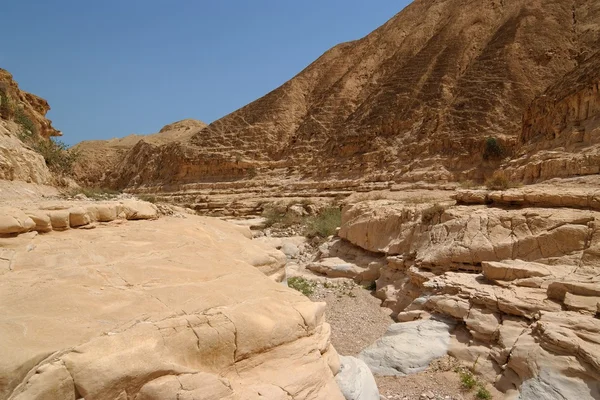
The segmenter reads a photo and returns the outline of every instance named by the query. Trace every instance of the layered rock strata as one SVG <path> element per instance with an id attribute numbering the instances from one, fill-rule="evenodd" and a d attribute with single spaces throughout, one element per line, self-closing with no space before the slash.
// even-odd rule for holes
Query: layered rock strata
<path id="1" fill-rule="evenodd" d="M 410 204 L 385 200 L 361 202 L 343 209 L 343 224 L 338 236 L 360 248 L 387 258 L 382 267 L 377 271 L 376 294 L 401 322 L 399 330 L 406 330 L 401 323 L 432 318 L 453 321 L 446 350 L 504 392 L 516 394 L 520 389 L 522 398 L 534 392 L 545 398 L 570 398 L 574 392 L 582 399 L 594 399 L 600 397 L 600 348 L 596 338 L 600 336 L 600 321 L 597 317 L 600 308 L 600 212 L 588 207 L 589 202 L 580 203 L 577 208 L 567 208 L 564 199 L 569 198 L 569 192 L 543 197 L 544 189 L 521 189 L 521 199 L 527 199 L 528 190 L 535 193 L 537 201 L 494 203 L 494 208 L 486 205 L 488 199 L 518 198 L 517 191 L 480 194 L 466 191 L 457 195 L 457 199 L 480 197 L 482 202 L 461 201 L 472 205 L 434 204 Z M 410 366 L 428 364 L 406 356 L 386 357 L 387 366 L 379 365 L 374 355 L 384 342 L 361 355 L 377 373 L 408 373 Z M 442 333 L 435 340 L 444 342 Z M 410 340 L 406 334 L 400 341 Z M 563 376 L 554 381 L 551 376 Z"/>

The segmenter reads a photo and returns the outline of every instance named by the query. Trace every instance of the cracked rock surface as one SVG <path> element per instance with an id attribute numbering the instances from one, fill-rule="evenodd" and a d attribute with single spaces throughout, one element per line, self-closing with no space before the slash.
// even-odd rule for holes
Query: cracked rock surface
<path id="1" fill-rule="evenodd" d="M 544 185 L 525 189 L 488 193 L 487 198 L 499 199 L 489 206 L 485 196 L 457 195 L 461 203 L 416 204 L 388 200 L 364 201 L 349 205 L 343 211 L 340 237 L 348 243 L 365 250 L 364 257 L 377 253 L 385 259 L 380 268 L 369 271 L 376 274 L 376 296 L 383 300 L 383 306 L 390 308 L 403 331 L 410 331 L 411 324 L 423 324 L 429 319 L 450 318 L 457 324 L 450 330 L 450 338 L 446 351 L 507 395 L 521 398 L 600 399 L 600 320 L 598 316 L 600 304 L 600 212 L 584 203 L 569 208 L 572 190 L 551 194 Z M 405 354 L 389 368 L 379 368 L 382 361 L 389 362 L 400 345 L 394 345 L 368 363 L 378 375 L 396 375 L 402 363 L 412 366 L 428 365 L 419 361 L 424 353 Z M 405 333 L 398 341 L 405 346 L 412 336 Z M 536 200 L 517 200 L 519 192 L 526 199 L 533 192 Z M 360 282 L 361 276 L 357 274 L 354 279 Z"/>
<path id="2" fill-rule="evenodd" d="M 199 398 L 230 399 L 343 399 L 333 377 L 340 370 L 338 357 L 329 340 L 330 330 L 324 319 L 324 304 L 314 302 L 275 281 L 284 264 L 285 256 L 251 240 L 249 230 L 219 220 L 188 215 L 184 218 L 166 217 L 160 219 L 100 224 L 94 230 L 71 229 L 43 234 L 34 231 L 0 239 L 0 267 L 10 258 L 10 268 L 0 269 L 0 399 L 134 399 L 138 400 Z"/>

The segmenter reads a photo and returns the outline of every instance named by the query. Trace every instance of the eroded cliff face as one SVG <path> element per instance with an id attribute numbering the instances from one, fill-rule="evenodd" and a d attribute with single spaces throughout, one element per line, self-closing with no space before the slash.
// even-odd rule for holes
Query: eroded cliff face
<path id="1" fill-rule="evenodd" d="M 167 145 L 152 149 L 152 162 L 132 166 L 120 163 L 106 180 L 109 185 L 129 188 L 152 187 L 248 179 L 256 174 L 266 177 L 294 177 L 317 180 L 362 178 L 393 181 L 451 180 L 459 176 L 482 178 L 481 166 L 485 139 L 494 136 L 508 151 L 517 144 L 523 113 L 534 98 L 592 54 L 600 42 L 600 6 L 592 0 L 571 3 L 563 0 L 523 1 L 418 0 L 371 34 L 360 40 L 342 44 L 330 50 L 294 78 L 267 95 L 198 131 L 185 144 L 179 161 L 173 159 L 173 148 Z M 167 175 L 155 171 L 166 164 L 172 171 Z"/>
<path id="2" fill-rule="evenodd" d="M 32 122 L 37 132 L 42 136 L 46 138 L 57 136 L 62 136 L 61 132 L 52 127 L 52 122 L 46 118 L 46 114 L 51 109 L 47 101 L 35 95 L 20 90 L 17 83 L 13 79 L 12 75 L 7 71 L 0 68 L 0 91 L 2 94 L 2 99 L 3 105 L 0 109 L 0 117 L 5 120 L 13 116 L 19 108 Z M 7 99 L 11 103 L 11 107 L 6 106 Z"/>
<path id="3" fill-rule="evenodd" d="M 528 183 L 559 177 L 596 174 L 600 173 L 600 51 L 583 62 L 533 102 L 524 115 L 522 130 L 518 140 L 518 156 L 505 166 L 505 171 L 512 179 Z"/>
<path id="4" fill-rule="evenodd" d="M 39 136 L 45 141 L 54 136 L 61 136 L 61 132 L 56 130 L 45 116 L 50 109 L 49 105 L 45 100 L 34 95 L 20 90 L 10 73 L 0 68 L 0 179 L 9 180 L 17 180 L 35 183 L 50 183 L 52 177 L 44 159 L 41 155 L 23 143 L 20 137 L 24 134 Z"/>

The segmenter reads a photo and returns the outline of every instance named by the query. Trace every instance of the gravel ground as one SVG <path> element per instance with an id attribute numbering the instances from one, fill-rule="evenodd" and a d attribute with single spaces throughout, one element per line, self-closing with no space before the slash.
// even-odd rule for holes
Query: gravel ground
<path id="1" fill-rule="evenodd" d="M 332 335 L 331 340 L 338 353 L 342 355 L 356 356 L 359 352 L 370 345 L 383 335 L 389 326 L 394 322 L 385 309 L 380 307 L 380 300 L 372 296 L 370 292 L 350 281 L 339 281 L 328 284 L 328 289 L 320 284 L 315 288 L 315 292 L 310 297 L 312 301 L 327 302 L 326 320 L 332 326 Z"/>
<path id="2" fill-rule="evenodd" d="M 331 342 L 340 354 L 355 356 L 362 350 L 380 338 L 394 321 L 389 315 L 389 310 L 380 307 L 380 300 L 372 296 L 371 292 L 349 280 L 333 279 L 315 285 L 313 293 L 309 296 L 312 301 L 327 302 L 326 320 L 332 327 Z M 376 377 L 377 382 L 382 400 L 477 400 L 475 388 L 468 393 L 462 388 L 459 375 L 455 370 L 461 366 L 456 359 L 447 356 L 433 362 L 427 370 L 421 373 L 400 377 Z M 486 387 L 492 395 L 492 399 L 502 399 L 503 395 L 488 384 Z"/>

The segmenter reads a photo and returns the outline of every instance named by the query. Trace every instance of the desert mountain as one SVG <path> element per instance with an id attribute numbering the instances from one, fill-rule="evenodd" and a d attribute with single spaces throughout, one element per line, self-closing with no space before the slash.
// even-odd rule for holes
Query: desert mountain
<path id="1" fill-rule="evenodd" d="M 78 144 L 73 148 L 80 154 L 80 159 L 74 167 L 74 176 L 82 183 L 93 186 L 105 179 L 105 173 L 116 165 L 135 147 L 141 142 L 150 146 L 159 146 L 175 142 L 187 142 L 191 137 L 194 132 L 207 126 L 206 124 L 200 121 L 191 119 L 187 119 L 164 126 L 158 133 L 147 135 L 132 134 L 123 138 L 116 138 L 109 140 L 99 140 L 85 141 Z"/>
<path id="2" fill-rule="evenodd" d="M 133 187 L 237 180 L 276 171 L 278 176 L 298 176 L 317 180 L 361 177 L 382 180 L 455 179 L 460 176 L 479 178 L 485 139 L 492 136 L 510 153 L 520 135 L 523 113 L 535 98 L 592 55 L 600 43 L 600 4 L 592 0 L 574 2 L 563 0 L 540 1 L 508 0 L 486 2 L 463 0 L 417 0 L 381 27 L 361 40 L 341 44 L 331 49 L 295 77 L 267 95 L 196 132 L 187 143 L 149 147 L 137 145 L 126 155 L 128 163 L 118 162 L 106 182 L 112 186 Z"/>

